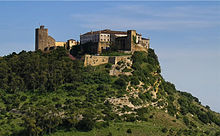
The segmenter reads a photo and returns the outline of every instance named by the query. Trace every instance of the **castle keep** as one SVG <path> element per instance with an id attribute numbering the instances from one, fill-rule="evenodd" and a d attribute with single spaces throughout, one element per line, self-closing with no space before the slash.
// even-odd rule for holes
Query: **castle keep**
<path id="1" fill-rule="evenodd" d="M 56 42 L 54 38 L 48 35 L 48 29 L 46 28 L 43 27 L 45 26 L 40 26 L 40 28 L 37 28 L 35 31 L 35 50 L 48 51 L 54 49 L 55 49 L 60 46 L 69 49 L 73 46 L 77 45 L 79 43 L 75 40 L 71 39 L 67 40 L 67 42 Z"/>

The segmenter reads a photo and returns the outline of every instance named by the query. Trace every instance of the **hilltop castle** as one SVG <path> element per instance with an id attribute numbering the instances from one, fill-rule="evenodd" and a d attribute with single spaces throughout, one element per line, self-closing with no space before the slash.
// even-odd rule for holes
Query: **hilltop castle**
<path id="1" fill-rule="evenodd" d="M 58 42 L 52 37 L 48 35 L 48 29 L 44 28 L 44 26 L 40 26 L 40 28 L 37 28 L 35 32 L 35 50 L 49 51 L 50 50 L 55 49 L 59 46 L 65 47 L 65 48 L 69 49 L 73 46 L 80 45 L 78 44 L 83 45 L 87 43 L 94 43 L 90 45 L 92 48 L 92 54 L 100 54 L 104 51 L 108 51 L 111 47 L 115 47 L 118 51 L 123 52 L 132 53 L 135 51 L 146 51 L 149 47 L 149 39 L 143 38 L 141 34 L 136 33 L 136 30 L 118 31 L 113 31 L 109 29 L 102 30 L 98 31 L 93 31 L 80 35 L 80 42 L 79 42 L 75 40 L 71 39 L 66 42 Z"/>

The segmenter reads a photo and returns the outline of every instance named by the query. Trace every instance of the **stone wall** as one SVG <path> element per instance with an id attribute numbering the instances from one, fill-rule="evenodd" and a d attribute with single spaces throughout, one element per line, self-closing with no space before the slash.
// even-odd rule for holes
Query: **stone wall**
<path id="1" fill-rule="evenodd" d="M 89 55 L 85 55 L 84 62 L 84 66 L 89 66 L 87 65 L 96 66 L 103 64 L 112 63 L 110 64 L 115 64 L 120 61 L 125 61 L 129 58 L 130 60 L 131 56 L 132 55 L 118 56 L 101 56 Z"/>
<path id="2" fill-rule="evenodd" d="M 55 39 L 53 37 L 49 36 L 48 37 L 48 42 L 47 47 L 51 47 L 55 46 Z"/>
<path id="3" fill-rule="evenodd" d="M 37 28 L 35 31 L 35 50 L 41 49 L 39 50 L 45 51 L 49 49 L 50 48 L 55 46 L 55 39 L 52 37 L 48 35 L 48 29 L 44 28 L 44 26 L 40 26 L 40 28 Z"/>
<path id="4" fill-rule="evenodd" d="M 44 51 L 45 48 L 49 46 L 47 46 L 48 44 L 48 29 L 45 29 L 44 26 L 40 26 L 40 28 L 37 28 L 35 31 L 35 50 L 41 49 L 40 50 Z"/>

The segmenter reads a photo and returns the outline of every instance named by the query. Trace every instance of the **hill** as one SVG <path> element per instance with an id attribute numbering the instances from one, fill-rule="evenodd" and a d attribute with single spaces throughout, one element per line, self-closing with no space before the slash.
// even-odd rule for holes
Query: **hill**
<path id="1" fill-rule="evenodd" d="M 106 64 L 94 67 L 84 67 L 82 61 L 70 59 L 67 52 L 64 48 L 59 48 L 48 53 L 42 53 L 41 51 L 31 52 L 27 52 L 23 51 L 18 54 L 13 53 L 0 59 L 0 135 L 23 136 L 27 135 L 31 136 L 46 135 L 62 136 L 65 135 L 101 135 L 112 136 L 127 135 L 138 135 L 142 136 L 151 135 L 220 135 L 220 114 L 210 110 L 208 106 L 203 106 L 197 98 L 186 92 L 176 90 L 175 85 L 165 80 L 160 74 L 161 70 L 157 56 L 151 48 L 147 52 L 136 52 L 131 56 L 132 65 L 122 61 L 114 66 L 111 64 Z M 130 71 L 132 75 L 109 76 L 109 71 L 114 67 L 126 71 Z"/>

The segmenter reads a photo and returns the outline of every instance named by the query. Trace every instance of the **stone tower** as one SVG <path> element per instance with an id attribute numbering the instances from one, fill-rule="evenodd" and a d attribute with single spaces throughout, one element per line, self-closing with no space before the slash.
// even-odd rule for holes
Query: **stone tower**
<path id="1" fill-rule="evenodd" d="M 135 51 L 136 37 L 137 39 L 136 34 L 136 30 L 128 30 L 127 33 L 127 37 L 128 45 L 127 45 L 130 51 L 133 51 L 131 52 Z"/>
<path id="2" fill-rule="evenodd" d="M 35 32 L 35 50 L 41 49 L 40 50 L 44 51 L 45 48 L 48 47 L 48 29 L 45 29 L 44 26 L 40 26 L 40 28 L 37 28 Z"/>

